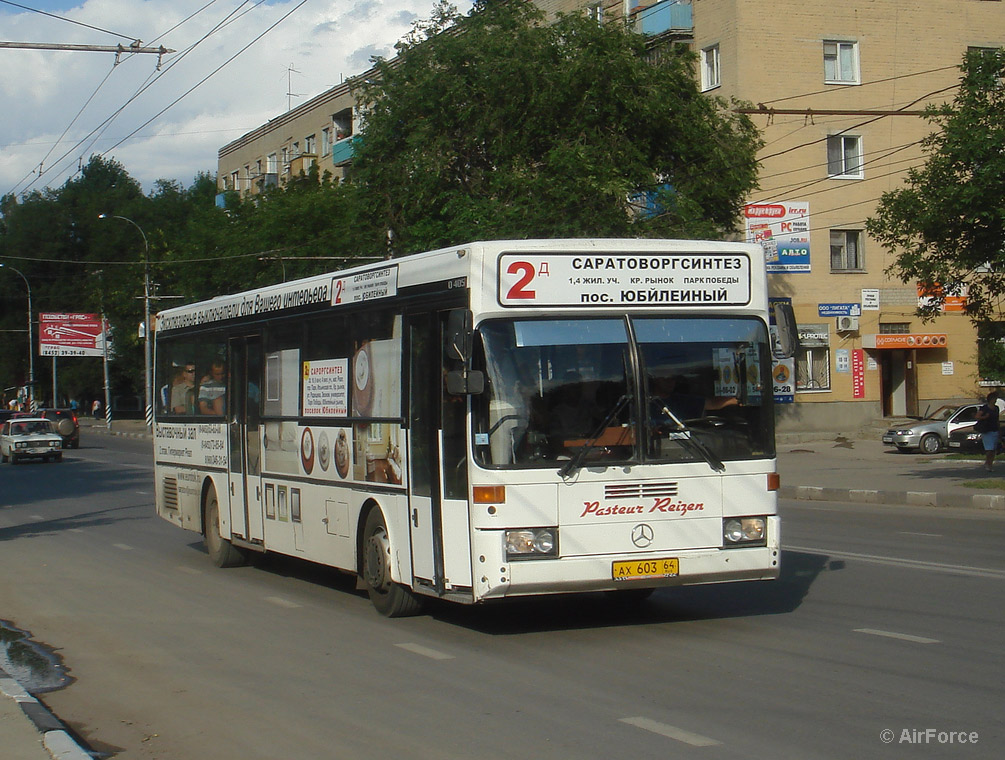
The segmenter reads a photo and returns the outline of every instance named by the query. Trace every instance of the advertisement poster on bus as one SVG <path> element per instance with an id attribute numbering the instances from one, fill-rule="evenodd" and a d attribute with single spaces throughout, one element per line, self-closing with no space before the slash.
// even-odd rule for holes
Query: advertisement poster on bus
<path id="1" fill-rule="evenodd" d="M 791 298 L 784 298 L 771 297 L 769 301 L 769 332 L 772 349 L 772 370 L 773 394 L 775 403 L 794 403 L 795 383 L 795 358 L 778 358 L 781 351 L 775 317 L 774 309 L 776 303 L 787 303 L 791 306 Z"/>
<path id="2" fill-rule="evenodd" d="M 765 253 L 766 269 L 768 273 L 811 273 L 810 244 L 810 218 L 809 203 L 803 200 L 783 203 L 763 203 L 745 204 L 744 209 L 746 242 L 760 243 Z"/>
<path id="3" fill-rule="evenodd" d="M 342 417 L 348 416 L 348 374 L 348 359 L 333 359 L 335 360 L 303 361 L 303 416 L 319 416 Z"/>
<path id="4" fill-rule="evenodd" d="M 60 357 L 101 357 L 104 353 L 104 334 L 100 315 L 87 313 L 39 313 L 39 356 Z"/>

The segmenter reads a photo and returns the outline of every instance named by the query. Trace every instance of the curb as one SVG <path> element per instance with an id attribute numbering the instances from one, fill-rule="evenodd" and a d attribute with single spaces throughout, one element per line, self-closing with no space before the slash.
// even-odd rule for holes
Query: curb
<path id="1" fill-rule="evenodd" d="M 806 501 L 831 501 L 908 506 L 929 506 L 951 508 L 1000 509 L 1005 511 L 1005 495 L 992 495 L 982 494 L 966 495 L 921 491 L 896 491 L 834 488 L 811 486 L 782 486 L 778 491 L 778 497 Z"/>
<path id="2" fill-rule="evenodd" d="M 93 760 L 93 756 L 79 745 L 72 737 L 62 722 L 57 718 L 40 702 L 28 693 L 20 683 L 0 668 L 0 691 L 14 700 L 41 735 L 43 746 L 55 760 Z"/>

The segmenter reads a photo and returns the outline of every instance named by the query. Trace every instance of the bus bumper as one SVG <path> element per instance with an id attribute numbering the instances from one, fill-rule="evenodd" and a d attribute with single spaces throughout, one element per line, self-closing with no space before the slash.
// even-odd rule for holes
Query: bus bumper
<path id="1" fill-rule="evenodd" d="M 538 594 L 607 591 L 636 588 L 653 588 L 754 580 L 772 580 L 780 577 L 780 549 L 777 545 L 745 548 L 689 550 L 672 553 L 661 552 L 651 555 L 619 555 L 516 561 L 498 565 L 496 574 L 483 573 L 476 578 L 476 601 Z M 677 559 L 679 570 L 676 576 L 624 581 L 613 580 L 615 562 L 652 560 Z"/>

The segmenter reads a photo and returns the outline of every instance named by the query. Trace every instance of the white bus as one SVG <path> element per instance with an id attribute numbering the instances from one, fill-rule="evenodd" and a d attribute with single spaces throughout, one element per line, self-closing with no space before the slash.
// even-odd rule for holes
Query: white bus
<path id="1" fill-rule="evenodd" d="M 657 587 L 777 578 L 780 558 L 772 385 L 772 348 L 791 342 L 790 311 L 778 332 L 770 332 L 763 250 L 753 245 L 694 241 L 582 239 L 478 242 L 352 268 L 163 311 L 156 318 L 155 465 L 157 513 L 171 523 L 203 534 L 210 558 L 220 567 L 244 562 L 253 552 L 272 552 L 304 559 L 355 574 L 379 611 L 388 616 L 415 614 L 428 596 L 470 604 L 527 595 L 605 590 L 640 599 Z"/>

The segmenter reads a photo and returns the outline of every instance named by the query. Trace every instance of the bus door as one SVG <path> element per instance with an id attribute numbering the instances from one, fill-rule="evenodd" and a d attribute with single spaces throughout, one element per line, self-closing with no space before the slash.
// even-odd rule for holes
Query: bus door
<path id="1" fill-rule="evenodd" d="M 451 587 L 471 586 L 466 443 L 465 433 L 467 397 L 446 393 L 445 375 L 451 364 L 446 325 L 449 311 L 413 315 L 409 317 L 408 407 L 409 463 L 408 490 L 413 576 L 431 581 L 438 594 Z"/>
<path id="2" fill-rule="evenodd" d="M 440 520 L 441 516 L 437 419 L 439 406 L 437 389 L 441 382 L 440 377 L 439 324 L 434 312 L 408 316 L 409 355 L 408 368 L 408 487 L 409 519 L 413 577 L 432 582 L 438 592 L 442 591 L 442 541 Z"/>
<path id="3" fill-rule="evenodd" d="M 232 532 L 248 541 L 262 541 L 264 536 L 261 472 L 261 443 L 259 434 L 261 407 L 262 349 L 259 335 L 230 339 L 230 370 L 231 408 L 229 412 L 230 470 L 230 511 Z"/>

